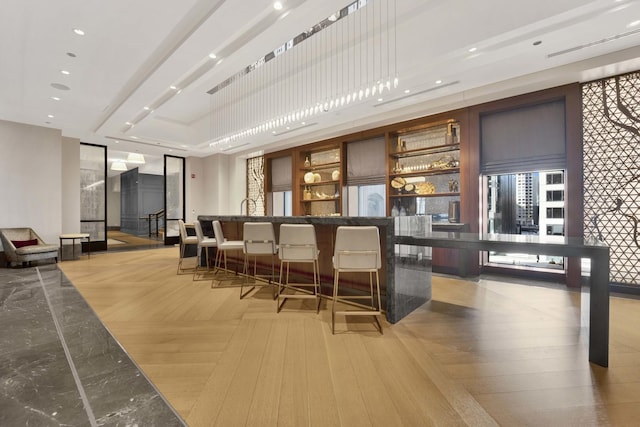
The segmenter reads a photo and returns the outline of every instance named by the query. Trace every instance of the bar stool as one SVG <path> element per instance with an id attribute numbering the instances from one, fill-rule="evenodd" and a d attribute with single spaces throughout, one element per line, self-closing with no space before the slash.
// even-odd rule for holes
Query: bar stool
<path id="1" fill-rule="evenodd" d="M 335 334 L 335 314 L 346 315 L 372 315 L 382 334 L 382 326 L 377 317 L 381 313 L 381 302 L 379 282 L 379 270 L 381 266 L 380 243 L 378 227 L 373 226 L 338 226 L 336 233 L 335 248 L 333 257 L 334 277 L 332 315 L 332 333 Z M 348 295 L 339 295 L 339 276 L 341 272 L 369 272 L 370 295 L 358 296 Z M 371 306 L 364 309 L 354 310 L 336 311 L 337 302 L 344 302 L 349 303 L 351 299 L 370 299 Z M 376 281 L 377 309 L 374 302 L 373 276 L 374 272 Z"/>
<path id="2" fill-rule="evenodd" d="M 243 248 L 243 241 L 239 240 L 234 240 L 230 241 L 225 239 L 220 221 L 215 220 L 212 224 L 213 226 L 217 249 L 215 261 L 214 278 L 213 277 L 211 287 L 213 287 L 213 282 L 220 269 L 220 264 L 223 257 L 224 259 L 224 270 L 228 272 L 227 263 L 227 251 L 241 251 Z"/>
<path id="3" fill-rule="evenodd" d="M 197 263 L 194 272 L 193 280 L 195 280 L 197 274 L 199 270 L 201 263 L 201 256 L 202 250 L 204 247 L 205 251 L 207 270 L 208 272 L 210 269 L 210 265 L 209 248 L 214 248 L 217 246 L 217 242 L 215 238 L 205 237 L 202 230 L 202 226 L 199 220 L 194 221 L 194 225 L 198 242 L 197 249 Z"/>
<path id="4" fill-rule="evenodd" d="M 243 251 L 245 256 L 244 261 L 244 272 L 246 281 L 248 284 L 250 258 L 253 257 L 253 272 L 254 284 L 246 293 L 242 293 L 245 283 L 245 280 L 241 286 L 241 290 L 240 297 L 241 299 L 254 289 L 257 283 L 256 279 L 260 277 L 269 277 L 269 286 L 274 279 L 274 260 L 278 250 L 276 242 L 273 224 L 269 222 L 245 222 L 243 225 Z M 257 256 L 271 256 L 271 276 L 257 274 Z"/>
<path id="5" fill-rule="evenodd" d="M 316 308 L 316 312 L 319 313 L 321 298 L 321 290 L 318 261 L 319 253 L 317 246 L 315 228 L 312 224 L 282 224 L 280 227 L 279 244 L 278 254 L 280 259 L 280 268 L 277 297 L 277 311 L 279 313 L 287 299 L 306 299 L 315 298 L 317 301 Z M 313 283 L 289 283 L 289 272 L 291 263 L 311 263 L 313 267 Z M 282 279 L 283 273 L 283 268 L 286 263 L 286 274 L 284 284 Z M 294 294 L 288 294 L 282 293 L 287 290 L 292 290 Z M 310 292 L 308 288 L 308 286 L 312 288 Z"/>
<path id="6" fill-rule="evenodd" d="M 184 272 L 182 265 L 184 258 L 185 250 L 187 245 L 198 245 L 198 240 L 197 236 L 191 236 L 187 235 L 186 227 L 184 221 L 181 219 L 178 220 L 180 239 L 180 250 L 178 267 L 177 274 L 180 274 Z"/>

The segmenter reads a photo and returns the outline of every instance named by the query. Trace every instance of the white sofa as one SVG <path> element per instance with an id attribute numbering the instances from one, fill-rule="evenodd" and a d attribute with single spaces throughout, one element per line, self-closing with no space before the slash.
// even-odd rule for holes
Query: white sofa
<path id="1" fill-rule="evenodd" d="M 28 262 L 54 258 L 56 263 L 58 259 L 58 246 L 45 243 L 37 234 L 33 229 L 26 227 L 20 228 L 6 228 L 0 229 L 0 238 L 8 268 L 13 263 L 21 263 L 24 265 Z M 26 243 L 36 243 L 31 245 L 21 246 Z"/>

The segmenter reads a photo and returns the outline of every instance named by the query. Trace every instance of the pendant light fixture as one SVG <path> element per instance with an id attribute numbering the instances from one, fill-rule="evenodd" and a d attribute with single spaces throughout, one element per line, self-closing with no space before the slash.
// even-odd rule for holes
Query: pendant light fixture
<path id="1" fill-rule="evenodd" d="M 210 146 L 220 150 L 232 147 L 241 139 L 265 132 L 276 134 L 297 127 L 302 119 L 377 98 L 384 93 L 395 89 L 400 85 L 397 73 L 396 0 L 356 0 L 305 31 L 279 46 L 256 61 L 217 85 L 207 92 L 212 96 L 211 109 L 211 139 Z"/>
<path id="2" fill-rule="evenodd" d="M 127 162 L 129 163 L 138 164 L 146 164 L 145 159 L 143 155 L 139 153 L 129 153 L 127 158 Z"/>

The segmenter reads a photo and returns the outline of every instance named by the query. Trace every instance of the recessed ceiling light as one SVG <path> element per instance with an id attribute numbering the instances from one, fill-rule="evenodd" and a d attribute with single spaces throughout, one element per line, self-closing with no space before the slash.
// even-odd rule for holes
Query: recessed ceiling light
<path id="1" fill-rule="evenodd" d="M 75 28 L 77 29 L 73 29 L 73 32 L 78 35 L 82 35 L 81 36 L 85 35 L 85 32 L 83 30 L 79 29 Z"/>
<path id="2" fill-rule="evenodd" d="M 301 122 L 301 125 L 306 125 L 306 122 L 302 121 L 304 122 Z"/>
<path id="3" fill-rule="evenodd" d="M 48 118 L 54 118 L 54 115 L 48 114 L 50 115 L 47 115 Z"/>
<path id="4" fill-rule="evenodd" d="M 131 136 L 132 139 L 140 139 L 136 136 Z"/>
<path id="5" fill-rule="evenodd" d="M 174 85 L 173 85 L 169 87 L 171 88 L 169 89 L 175 90 L 179 89 Z"/>
<path id="6" fill-rule="evenodd" d="M 637 21 L 634 21 L 628 24 L 627 27 L 631 28 L 632 27 L 638 26 L 640 24 L 640 20 L 635 20 Z"/>
<path id="7" fill-rule="evenodd" d="M 70 90 L 70 87 L 67 86 L 59 83 L 51 83 L 51 86 L 59 90 Z"/>
<path id="8" fill-rule="evenodd" d="M 61 70 L 61 73 L 65 75 L 70 75 L 70 72 L 66 70 Z"/>
<path id="9" fill-rule="evenodd" d="M 133 124 L 132 123 L 127 121 L 126 123 L 125 121 L 125 125 L 132 126 Z"/>
<path id="10" fill-rule="evenodd" d="M 271 132 L 273 133 L 271 134 L 274 134 L 275 136 L 276 132 L 275 130 Z"/>
<path id="11" fill-rule="evenodd" d="M 56 101 L 60 101 L 60 98 L 55 96 L 52 96 L 51 99 Z"/>
<path id="12" fill-rule="evenodd" d="M 150 107 L 146 106 L 142 108 L 145 110 L 148 111 L 150 110 Z"/>
<path id="13" fill-rule="evenodd" d="M 442 80 L 436 80 L 435 83 L 436 84 L 438 85 L 442 83 Z"/>
<path id="14" fill-rule="evenodd" d="M 275 2 L 274 2 L 273 6 L 275 10 L 280 10 L 284 7 L 283 6 L 282 2 L 278 1 L 277 1 Z"/>
<path id="15" fill-rule="evenodd" d="M 217 55 L 216 54 L 212 52 L 212 54 L 211 52 L 208 56 L 210 57 L 208 58 L 215 59 L 217 58 Z"/>
<path id="16" fill-rule="evenodd" d="M 119 140 L 115 140 L 115 143 L 118 144 L 119 144 L 120 141 Z"/>
<path id="17" fill-rule="evenodd" d="M 475 47 L 471 47 L 473 48 L 468 49 L 468 52 L 474 52 L 478 49 Z"/>
<path id="18" fill-rule="evenodd" d="M 383 98 L 378 98 L 377 100 L 378 102 L 382 102 L 383 100 Z"/>
<path id="19" fill-rule="evenodd" d="M 288 126 L 287 125 L 286 130 L 290 130 L 290 127 Z"/>
<path id="20" fill-rule="evenodd" d="M 223 59 L 221 59 L 217 61 L 216 65 L 218 65 L 222 63 L 223 61 Z"/>
<path id="21" fill-rule="evenodd" d="M 406 94 L 410 93 L 410 89 L 405 89 L 404 92 Z"/>
<path id="22" fill-rule="evenodd" d="M 183 148 L 187 148 L 187 145 L 186 144 L 182 144 L 181 147 Z"/>

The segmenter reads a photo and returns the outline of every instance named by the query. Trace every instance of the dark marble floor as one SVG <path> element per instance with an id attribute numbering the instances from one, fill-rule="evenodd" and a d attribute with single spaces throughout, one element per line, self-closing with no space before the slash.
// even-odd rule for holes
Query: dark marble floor
<path id="1" fill-rule="evenodd" d="M 30 268 L 18 269 L 0 268 L 0 426 L 184 426 L 185 424 L 122 349 L 75 288 L 53 263 Z"/>

